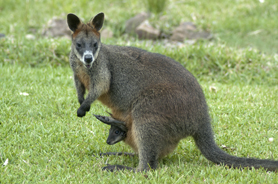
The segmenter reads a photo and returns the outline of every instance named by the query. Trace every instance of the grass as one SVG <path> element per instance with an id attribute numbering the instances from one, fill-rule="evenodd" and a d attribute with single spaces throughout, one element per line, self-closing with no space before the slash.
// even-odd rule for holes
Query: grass
<path id="1" fill-rule="evenodd" d="M 107 163 L 112 164 L 124 164 L 135 167 L 138 163 L 138 158 L 120 157 L 103 157 L 96 156 L 99 152 L 116 151 L 132 151 L 122 143 L 110 146 L 105 143 L 109 127 L 99 122 L 93 117 L 92 113 L 105 114 L 106 108 L 97 102 L 93 105 L 89 114 L 83 118 L 76 118 L 76 111 L 78 106 L 71 76 L 71 69 L 62 67 L 24 68 L 16 66 L 1 67 L 1 83 L 3 87 L 1 91 L 1 101 L 0 134 L 2 139 L 0 147 L 0 160 L 2 164 L 8 157 L 9 161 L 7 166 L 1 168 L 1 182 L 5 183 L 30 182 L 36 183 L 41 182 L 81 182 L 88 183 L 94 181 L 111 183 L 116 182 L 126 183 L 131 181 L 173 183 L 194 182 L 198 183 L 203 181 L 221 183 L 232 182 L 250 182 L 263 181 L 267 183 L 274 183 L 278 179 L 276 173 L 267 173 L 262 170 L 248 170 L 226 169 L 222 166 L 218 166 L 206 160 L 195 146 L 192 139 L 183 140 L 174 153 L 162 160 L 157 171 L 147 173 L 148 180 L 140 173 L 121 172 L 114 174 L 101 171 L 101 167 Z M 266 87 L 262 85 L 237 85 L 232 83 L 228 84 L 209 82 L 201 82 L 209 104 L 216 137 L 218 145 L 226 145 L 226 151 L 231 154 L 239 156 L 278 159 L 277 144 L 277 125 L 278 111 L 276 106 L 278 97 L 278 86 Z M 274 142 L 269 142 L 270 137 L 274 138 Z M 24 91 L 28 96 L 20 95 Z M 210 90 L 212 85 L 215 90 Z"/>
<path id="2" fill-rule="evenodd" d="M 133 158 L 121 156 L 101 157 L 97 156 L 98 152 L 133 151 L 122 142 L 111 147 L 105 143 L 109 128 L 95 119 L 92 114 L 105 114 L 108 109 L 98 102 L 94 103 L 89 113 L 83 118 L 76 118 L 76 111 L 79 106 L 77 100 L 72 77 L 72 72 L 68 63 L 68 56 L 70 49 L 70 41 L 66 39 L 45 39 L 38 33 L 52 16 L 65 17 L 66 13 L 73 12 L 88 20 L 96 13 L 102 11 L 106 14 L 105 26 L 113 30 L 117 37 L 103 42 L 110 44 L 129 45 L 164 54 L 177 60 L 197 77 L 202 86 L 208 102 L 216 139 L 219 146 L 232 155 L 247 157 L 278 159 L 278 121 L 278 85 L 277 28 L 277 2 L 272 0 L 261 3 L 256 0 L 228 1 L 215 0 L 208 2 L 203 0 L 197 1 L 168 1 L 163 13 L 169 29 L 183 21 L 194 21 L 200 28 L 212 30 L 216 38 L 213 42 L 200 41 L 193 45 L 181 47 L 166 47 L 160 42 L 139 41 L 122 35 L 124 22 L 139 11 L 146 11 L 140 0 L 130 3 L 126 1 L 108 0 L 103 3 L 92 1 L 30 1 L 9 0 L 0 2 L 0 33 L 6 33 L 6 38 L 0 40 L 0 87 L 0 183 L 193 183 L 277 183 L 278 177 L 276 173 L 260 170 L 246 170 L 230 169 L 213 164 L 203 157 L 191 138 L 181 141 L 176 150 L 161 161 L 157 170 L 143 173 L 120 172 L 116 173 L 102 172 L 100 168 L 108 164 L 121 164 L 136 167 L 138 163 L 138 157 Z M 38 31 L 35 35 L 37 40 L 27 40 L 24 35 L 32 33 L 34 29 Z M 7 165 L 1 166 L 8 160 Z M 268 138 L 273 138 L 272 143 Z"/>
<path id="3" fill-rule="evenodd" d="M 225 1 L 217 0 L 208 1 L 204 0 L 194 1 L 196 0 L 175 0 L 169 1 L 161 0 L 166 3 L 165 9 L 157 16 L 163 16 L 162 28 L 165 32 L 169 32 L 182 22 L 187 21 L 191 21 L 195 23 L 198 28 L 210 30 L 214 35 L 216 41 L 238 48 L 254 48 L 268 54 L 278 54 L 278 45 L 277 41 L 278 29 L 278 6 L 275 0 L 265 0 L 263 4 L 258 0 Z M 0 33 L 4 33 L 9 36 L 22 38 L 28 33 L 32 33 L 32 30 L 38 30 L 36 37 L 40 37 L 39 34 L 43 26 L 54 16 L 65 18 L 67 13 L 71 12 L 75 13 L 83 19 L 87 21 L 98 12 L 104 12 L 106 17 L 105 27 L 108 27 L 113 30 L 116 36 L 122 37 L 125 21 L 139 12 L 144 11 L 148 11 L 148 6 L 140 1 L 131 1 L 133 2 L 118 0 L 108 0 L 104 3 L 97 1 L 73 1 L 69 0 L 47 1 L 38 1 L 32 0 L 26 1 L 14 0 L 0 1 L 0 12 L 1 16 L 0 21 Z M 159 21 L 159 17 L 155 19 Z M 161 25 L 161 22 L 156 23 Z"/>
<path id="4" fill-rule="evenodd" d="M 150 12 L 156 14 L 162 13 L 166 6 L 168 2 L 166 1 L 168 0 L 146 0 L 144 1 L 146 9 Z"/>

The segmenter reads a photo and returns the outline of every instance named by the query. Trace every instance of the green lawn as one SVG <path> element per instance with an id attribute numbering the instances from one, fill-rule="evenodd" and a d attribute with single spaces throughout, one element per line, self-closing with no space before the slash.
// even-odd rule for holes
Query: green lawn
<path id="1" fill-rule="evenodd" d="M 277 41 L 278 20 L 277 11 L 278 5 L 275 0 L 270 0 L 263 3 L 257 0 L 225 1 L 217 0 L 211 1 L 199 0 L 169 1 L 167 7 L 163 13 L 171 26 L 177 25 L 182 21 L 195 21 L 198 27 L 211 30 L 217 38 L 210 42 L 202 41 L 181 48 L 177 47 L 167 48 L 163 44 L 136 40 L 122 35 L 124 21 L 140 11 L 144 11 L 144 6 L 138 1 L 127 2 L 118 0 L 96 1 L 36 1 L 32 0 L 28 1 L 11 0 L 0 2 L 0 33 L 6 34 L 6 38 L 0 40 L 0 183 L 182 183 L 278 183 L 277 173 L 260 170 L 247 170 L 231 169 L 216 165 L 205 159 L 195 145 L 193 139 L 189 138 L 182 140 L 176 150 L 161 161 L 157 170 L 144 173 L 133 173 L 128 171 L 113 173 L 100 171 L 107 164 L 121 164 L 136 167 L 138 163 L 138 157 L 115 156 L 101 157 L 97 153 L 118 151 L 133 152 L 128 146 L 121 142 L 112 146 L 105 144 L 109 127 L 95 119 L 92 114 L 105 114 L 108 109 L 98 102 L 93 104 L 89 113 L 83 118 L 77 118 L 76 111 L 79 106 L 68 61 L 68 56 L 70 49 L 70 41 L 66 39 L 46 39 L 35 33 L 36 40 L 27 40 L 25 35 L 30 33 L 30 28 L 40 30 L 52 16 L 66 17 L 66 13 L 73 12 L 88 20 L 98 12 L 103 11 L 108 19 L 104 24 L 116 33 L 116 38 L 105 40 L 106 44 L 131 45 L 172 57 L 194 74 L 202 86 L 209 106 L 217 144 L 230 154 L 238 156 L 273 159 L 278 160 L 278 70 Z"/>
<path id="2" fill-rule="evenodd" d="M 0 133 L 1 137 L 0 152 L 1 164 L 9 158 L 9 164 L 1 168 L 1 179 L 2 183 L 35 182 L 67 182 L 91 182 L 95 181 L 112 183 L 116 182 L 127 183 L 131 181 L 146 182 L 178 183 L 191 182 L 199 183 L 204 181 L 208 183 L 245 182 L 263 181 L 269 183 L 274 183 L 278 181 L 278 176 L 274 173 L 267 173 L 262 170 L 248 170 L 226 169 L 222 166 L 218 166 L 206 160 L 195 146 L 192 139 L 183 140 L 174 153 L 162 160 L 157 171 L 147 173 L 148 179 L 147 181 L 141 173 L 120 172 L 116 174 L 101 171 L 101 167 L 107 163 L 112 164 L 124 164 L 135 167 L 138 163 L 138 157 L 132 158 L 121 156 L 102 157 L 96 156 L 99 152 L 116 151 L 131 151 L 123 142 L 110 147 L 105 142 L 109 127 L 95 120 L 92 114 L 105 114 L 105 109 L 99 102 L 93 105 L 90 113 L 85 118 L 76 118 L 76 112 L 78 105 L 71 77 L 71 69 L 64 67 L 24 68 L 16 66 L 5 66 L 0 69 L 1 75 L 0 80 L 3 87 L 0 93 L 0 115 Z M 278 91 L 278 86 L 254 85 L 240 85 L 233 83 L 228 84 L 209 82 L 201 82 L 209 104 L 217 142 L 219 146 L 225 145 L 228 153 L 238 156 L 277 159 L 278 155 L 277 148 L 278 133 L 277 128 L 278 111 L 277 107 Z M 269 138 L 274 138 L 273 142 L 269 142 Z M 27 92 L 28 96 L 22 95 Z"/>

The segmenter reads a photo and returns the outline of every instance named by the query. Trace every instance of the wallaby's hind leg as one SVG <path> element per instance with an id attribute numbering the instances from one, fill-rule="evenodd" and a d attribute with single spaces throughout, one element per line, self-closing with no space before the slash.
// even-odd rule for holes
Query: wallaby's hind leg
<path id="1" fill-rule="evenodd" d="M 158 165 L 159 155 L 161 151 L 162 147 L 159 142 L 158 139 L 162 138 L 158 136 L 157 136 L 154 131 L 145 131 L 146 129 L 147 128 L 143 126 L 148 126 L 152 124 L 156 124 L 152 122 L 145 122 L 145 124 L 143 125 L 139 125 L 136 129 L 136 138 L 137 136 L 139 163 L 137 169 L 137 171 L 146 171 L 152 169 L 156 169 Z M 137 122 L 133 123 L 136 124 L 136 123 Z M 164 138 L 160 139 L 163 140 L 163 139 Z"/>
<path id="2" fill-rule="evenodd" d="M 137 168 L 137 171 L 146 171 L 152 169 L 156 169 L 158 165 L 158 155 L 157 150 L 153 149 L 150 149 L 144 146 L 139 152 L 139 164 Z"/>

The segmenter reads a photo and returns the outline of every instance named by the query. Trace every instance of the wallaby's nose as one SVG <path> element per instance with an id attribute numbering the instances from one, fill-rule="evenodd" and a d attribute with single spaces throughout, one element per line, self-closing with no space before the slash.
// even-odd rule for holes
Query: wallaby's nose
<path id="1" fill-rule="evenodd" d="M 109 146 L 111 143 L 108 139 L 106 142 Z"/>
<path id="2" fill-rule="evenodd" d="M 91 63 L 92 61 L 92 55 L 88 54 L 84 56 L 84 59 L 86 63 Z"/>

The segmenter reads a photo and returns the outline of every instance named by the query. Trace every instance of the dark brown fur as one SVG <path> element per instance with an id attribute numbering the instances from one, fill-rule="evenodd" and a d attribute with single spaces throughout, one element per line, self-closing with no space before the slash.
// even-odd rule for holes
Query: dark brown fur
<path id="1" fill-rule="evenodd" d="M 70 55 L 70 62 L 74 75 L 75 83 L 80 104 L 77 115 L 82 118 L 90 108 L 90 105 L 96 100 L 100 100 L 102 103 L 110 108 L 115 119 L 125 122 L 128 129 L 127 136 L 124 141 L 134 149 L 139 155 L 139 164 L 136 170 L 148 170 L 149 168 L 156 169 L 158 164 L 158 159 L 168 154 L 173 151 L 181 139 L 192 136 L 204 156 L 213 162 L 226 165 L 233 167 L 253 167 L 258 168 L 263 167 L 269 170 L 277 170 L 278 166 L 278 161 L 264 160 L 245 158 L 241 158 L 229 155 L 220 149 L 215 143 L 212 130 L 207 106 L 203 92 L 195 77 L 180 64 L 172 59 L 163 55 L 149 52 L 133 47 L 124 47 L 102 44 L 98 33 L 103 23 L 104 14 L 100 13 L 93 18 L 88 24 L 83 24 L 78 17 L 72 14 L 68 14 L 68 23 L 70 28 L 73 32 L 72 45 L 72 51 Z M 77 46 L 81 42 L 88 50 L 90 43 L 99 47 L 92 47 L 92 53 L 96 53 L 99 48 L 99 53 L 97 57 L 94 61 L 89 63 L 91 67 L 87 66 L 83 60 L 81 63 L 82 48 Z M 108 170 L 121 169 L 130 169 L 128 166 L 108 166 L 104 168 Z M 85 88 L 88 90 L 88 95 L 84 100 Z"/>

